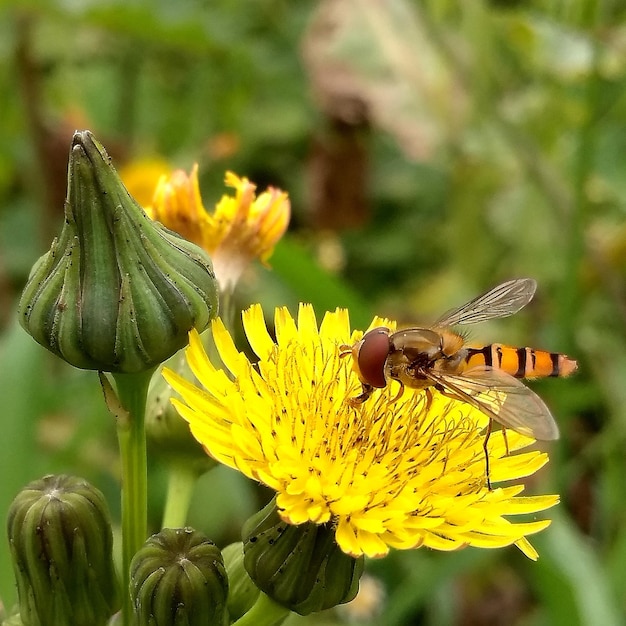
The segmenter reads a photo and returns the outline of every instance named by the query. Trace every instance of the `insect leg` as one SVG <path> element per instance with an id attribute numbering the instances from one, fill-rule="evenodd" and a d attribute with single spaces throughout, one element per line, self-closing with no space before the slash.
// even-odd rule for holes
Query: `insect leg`
<path id="1" fill-rule="evenodd" d="M 490 478 L 490 469 L 488 449 L 487 447 L 488 441 L 492 431 L 493 420 L 490 417 L 485 436 L 483 443 L 483 447 L 485 458 L 485 469 L 487 486 L 489 491 L 492 491 L 492 488 Z"/>
<path id="2" fill-rule="evenodd" d="M 371 395 L 374 389 L 375 388 L 366 383 L 362 383 L 362 392 L 357 396 L 347 399 L 348 404 L 353 407 L 357 407 L 367 400 Z"/>
<path id="3" fill-rule="evenodd" d="M 433 395 L 431 390 L 428 386 L 424 391 L 426 399 L 424 410 L 426 414 L 430 409 L 433 399 Z"/>
<path id="4" fill-rule="evenodd" d="M 400 388 L 398 392 L 390 402 L 391 405 L 400 399 L 404 392 L 405 386 L 400 380 L 396 381 L 400 384 Z"/>
<path id="5" fill-rule="evenodd" d="M 338 348 L 339 352 L 339 356 L 340 358 L 344 358 L 352 354 L 352 346 L 345 344 L 341 344 Z"/>
<path id="6" fill-rule="evenodd" d="M 503 438 L 505 445 L 506 454 L 508 457 L 510 453 L 509 450 L 508 440 L 506 432 L 506 429 L 503 425 L 502 427 L 502 432 Z"/>

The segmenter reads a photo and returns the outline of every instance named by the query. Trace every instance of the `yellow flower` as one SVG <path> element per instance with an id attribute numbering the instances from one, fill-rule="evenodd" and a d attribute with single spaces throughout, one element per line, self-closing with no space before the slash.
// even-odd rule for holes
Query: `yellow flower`
<path id="1" fill-rule="evenodd" d="M 161 175 L 154 192 L 151 205 L 145 209 L 149 217 L 160 222 L 170 229 L 178 233 L 186 239 L 204 248 L 205 229 L 209 228 L 209 221 L 207 212 L 202 203 L 198 180 L 198 165 L 195 164 L 190 175 L 182 170 L 176 170 L 169 175 Z"/>
<path id="2" fill-rule="evenodd" d="M 297 323 L 283 307 L 275 311 L 276 341 L 269 335 L 260 306 L 255 304 L 243 314 L 244 328 L 251 346 L 260 359 L 254 366 L 237 348 L 220 320 L 214 320 L 213 331 L 218 351 L 229 373 L 216 369 L 206 356 L 198 334 L 192 331 L 186 357 L 202 388 L 169 371 L 164 375 L 184 401 L 173 401 L 196 438 L 216 460 L 276 490 L 278 512 L 285 522 L 296 525 L 306 522 L 334 524 L 336 542 L 346 554 L 382 557 L 392 548 L 407 549 L 425 546 L 443 551 L 472 546 L 494 548 L 515 544 L 532 560 L 538 555 L 525 537 L 546 528 L 550 521 L 542 520 L 512 523 L 505 516 L 536 513 L 558 503 L 558 495 L 522 497 L 523 484 L 487 490 L 483 446 L 487 417 L 463 403 L 451 400 L 433 391 L 434 400 L 429 406 L 424 393 L 407 389 L 399 401 L 392 402 L 397 391 L 392 385 L 377 391 L 357 409 L 345 401 L 358 394 L 361 386 L 348 358 L 340 358 L 338 345 L 354 343 L 362 333 L 350 333 L 347 310 L 326 313 L 319 329 L 311 305 L 300 305 Z M 536 451 L 508 455 L 501 432 L 494 432 L 488 442 L 492 482 L 509 481 L 531 475 L 547 462 L 547 454 Z M 511 431 L 507 433 L 511 453 L 531 445 L 533 440 Z"/>
<path id="3" fill-rule="evenodd" d="M 131 196 L 143 207 L 147 206 L 152 200 L 155 188 L 161 178 L 167 175 L 171 170 L 171 165 L 164 159 L 157 157 L 136 160 L 129 163 L 120 168 L 119 173 L 126 188 Z"/>
<path id="4" fill-rule="evenodd" d="M 255 198 L 255 186 L 246 178 L 240 178 L 231 172 L 226 172 L 225 184 L 236 189 L 235 198 L 224 195 L 216 206 L 215 211 L 209 218 L 210 227 L 205 230 L 204 247 L 212 257 L 215 271 L 222 289 L 233 288 L 248 263 L 256 256 L 265 264 L 273 252 L 275 245 L 286 231 L 290 217 L 290 204 L 287 193 L 275 188 L 270 188 Z"/>
<path id="5" fill-rule="evenodd" d="M 290 217 L 290 204 L 287 193 L 271 187 L 256 198 L 255 187 L 247 178 L 240 178 L 231 172 L 226 173 L 225 184 L 236 189 L 235 197 L 223 196 L 212 213 L 208 213 L 203 205 L 198 184 L 198 168 L 196 164 L 189 175 L 179 169 L 169 177 L 162 177 L 158 184 L 150 207 L 146 208 L 148 215 L 205 249 L 212 258 L 214 269 L 222 291 L 232 290 L 246 267 L 256 256 L 265 264 L 271 255 L 275 245 L 287 229 Z"/>
<path id="6" fill-rule="evenodd" d="M 345 617 L 348 623 L 374 623 L 374 620 L 382 611 L 383 604 L 385 600 L 385 590 L 381 581 L 373 576 L 365 574 L 359 581 L 359 588 L 357 596 L 351 601 L 338 607 L 341 615 Z"/>

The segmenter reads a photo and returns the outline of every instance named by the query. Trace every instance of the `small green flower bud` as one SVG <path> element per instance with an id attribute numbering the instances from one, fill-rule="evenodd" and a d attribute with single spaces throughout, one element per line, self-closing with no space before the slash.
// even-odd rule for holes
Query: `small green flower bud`
<path id="1" fill-rule="evenodd" d="M 334 530 L 330 524 L 305 523 L 295 526 L 281 520 L 273 499 L 266 507 L 247 521 L 243 528 L 244 546 L 244 565 L 251 578 L 261 590 L 276 602 L 302 615 L 327 609 L 352 600 L 358 592 L 359 580 L 364 568 L 363 556 L 356 559 L 342 552 L 335 541 Z"/>
<path id="2" fill-rule="evenodd" d="M 25 626 L 25 625 L 21 618 L 19 613 L 14 613 L 16 614 L 11 615 L 2 621 L 0 623 L 3 626 Z"/>
<path id="3" fill-rule="evenodd" d="M 22 620 L 19 613 L 15 613 L 1 621 L 0 622 L 1 626 L 26 626 Z"/>
<path id="4" fill-rule="evenodd" d="M 190 528 L 177 529 L 165 529 L 149 538 L 144 545 L 135 555 L 131 563 L 130 590 L 134 608 L 135 626 L 223 626 L 228 623 L 226 600 L 228 592 L 228 581 L 221 553 L 217 547 L 201 533 Z"/>
<path id="5" fill-rule="evenodd" d="M 123 615 L 122 611 L 117 611 L 119 612 L 115 613 L 107 623 L 107 626 L 123 626 Z"/>
<path id="6" fill-rule="evenodd" d="M 5 626 L 24 626 L 19 613 L 18 607 L 14 607 L 14 608 L 7 616 L 7 612 L 1 600 L 0 601 L 0 625 Z"/>
<path id="7" fill-rule="evenodd" d="M 103 626 L 119 606 L 117 582 L 112 559 L 112 533 L 107 505 L 101 492 L 82 479 L 65 475 L 55 476 L 50 475 L 31 483 L 17 495 L 10 507 L 8 515 L 8 535 L 17 584 L 21 618 L 26 626 L 57 626 L 64 624 L 75 626 Z"/>
<path id="8" fill-rule="evenodd" d="M 229 589 L 227 606 L 231 620 L 236 620 L 251 609 L 258 598 L 260 591 L 248 574 L 244 566 L 244 558 L 243 545 L 240 541 L 226 546 L 222 551 L 229 582 Z"/>
<path id="9" fill-rule="evenodd" d="M 188 331 L 193 327 L 203 330 L 216 313 L 217 301 L 216 283 L 209 258 L 200 248 L 149 219 L 124 187 L 104 149 L 88 131 L 75 132 L 70 154 L 64 228 L 49 250 L 34 266 L 19 305 L 20 320 L 25 329 L 42 345 L 76 367 L 113 372 L 134 373 L 147 370 L 162 362 L 186 344 Z"/>
<path id="10" fill-rule="evenodd" d="M 174 463 L 180 463 L 192 470 L 196 477 L 207 471 L 216 465 L 216 461 L 209 456 L 201 445 L 191 434 L 188 423 L 182 418 L 170 400 L 174 391 L 158 371 L 151 381 L 147 401 L 145 426 L 147 438 L 151 451 L 167 461 Z M 165 365 L 170 369 L 189 379 L 193 376 L 187 362 L 183 350 L 179 352 L 169 359 Z"/>

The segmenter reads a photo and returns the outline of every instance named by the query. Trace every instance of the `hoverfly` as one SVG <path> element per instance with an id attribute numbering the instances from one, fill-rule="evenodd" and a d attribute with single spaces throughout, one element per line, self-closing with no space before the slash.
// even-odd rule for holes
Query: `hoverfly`
<path id="1" fill-rule="evenodd" d="M 553 440 L 559 437 L 558 426 L 544 402 L 518 379 L 571 375 L 577 368 L 577 362 L 565 355 L 524 347 L 518 348 L 497 344 L 475 347 L 468 345 L 463 334 L 455 332 L 451 327 L 472 324 L 512 315 L 529 303 L 536 291 L 536 281 L 527 278 L 507 281 L 461 306 L 446 313 L 430 327 L 413 327 L 391 332 L 389 328 L 379 327 L 369 330 L 354 346 L 342 345 L 340 351 L 341 356 L 352 355 L 355 369 L 362 384 L 362 392 L 347 401 L 354 407 L 366 401 L 376 388 L 384 388 L 392 379 L 400 383 L 400 389 L 394 401 L 402 395 L 405 387 L 425 390 L 431 402 L 432 387 L 449 398 L 466 402 L 490 418 L 484 441 L 487 485 L 491 489 L 487 444 L 494 420 L 503 427 L 508 452 L 505 429 L 509 428 L 538 440 Z"/>

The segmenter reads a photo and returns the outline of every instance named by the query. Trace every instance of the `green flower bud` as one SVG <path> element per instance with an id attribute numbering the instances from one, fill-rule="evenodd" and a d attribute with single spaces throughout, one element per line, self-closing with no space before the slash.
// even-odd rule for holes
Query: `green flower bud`
<path id="1" fill-rule="evenodd" d="M 236 620 L 250 610 L 258 598 L 260 591 L 248 574 L 244 566 L 244 558 L 243 545 L 240 541 L 226 546 L 222 551 L 229 582 L 229 589 L 227 606 L 231 620 Z"/>
<path id="2" fill-rule="evenodd" d="M 16 577 L 21 618 L 26 626 L 57 626 L 64 624 L 75 626 L 103 626 L 119 606 L 117 582 L 112 559 L 112 533 L 107 505 L 101 492 L 82 479 L 65 475 L 55 476 L 50 475 L 31 483 L 17 495 L 10 507 L 8 515 L 8 531 L 10 547 Z"/>
<path id="3" fill-rule="evenodd" d="M 119 612 L 115 613 L 107 623 L 107 626 L 123 626 L 123 615 L 122 611 L 117 611 Z"/>
<path id="4" fill-rule="evenodd" d="M 25 626 L 24 622 L 22 621 L 19 613 L 15 613 L 1 621 L 0 622 L 1 626 Z"/>
<path id="5" fill-rule="evenodd" d="M 207 471 L 216 465 L 216 461 L 210 457 L 190 432 L 189 425 L 180 415 L 170 401 L 174 391 L 159 372 L 151 380 L 147 401 L 145 426 L 148 443 L 152 452 L 170 462 L 183 464 L 198 476 Z M 168 360 L 165 365 L 190 380 L 193 376 L 185 358 L 184 351 L 180 351 Z"/>
<path id="6" fill-rule="evenodd" d="M 228 581 L 221 553 L 217 547 L 201 533 L 190 528 L 178 529 L 165 529 L 149 538 L 144 545 L 135 555 L 131 563 L 130 590 L 134 608 L 135 626 L 223 626 L 228 623 L 226 604 Z"/>
<path id="7" fill-rule="evenodd" d="M 200 248 L 148 218 L 123 185 L 104 149 L 88 131 L 75 132 L 70 154 L 64 228 L 49 250 L 34 266 L 19 305 L 20 322 L 36 341 L 76 367 L 113 372 L 134 373 L 147 370 L 162 362 L 186 344 L 188 331 L 193 327 L 203 330 L 217 311 L 217 287 L 209 258 Z"/>
<path id="8" fill-rule="evenodd" d="M 7 616 L 7 612 L 1 600 L 0 601 L 0 625 L 5 626 L 24 626 L 19 613 L 18 607 L 14 607 L 14 608 Z"/>
<path id="9" fill-rule="evenodd" d="M 358 592 L 359 580 L 364 568 L 363 556 L 356 559 L 342 552 L 335 541 L 333 525 L 308 523 L 295 526 L 281 520 L 273 499 L 266 507 L 247 521 L 243 528 L 244 546 L 244 565 L 251 578 L 261 590 L 276 602 L 302 615 L 327 609 L 352 600 Z"/>

